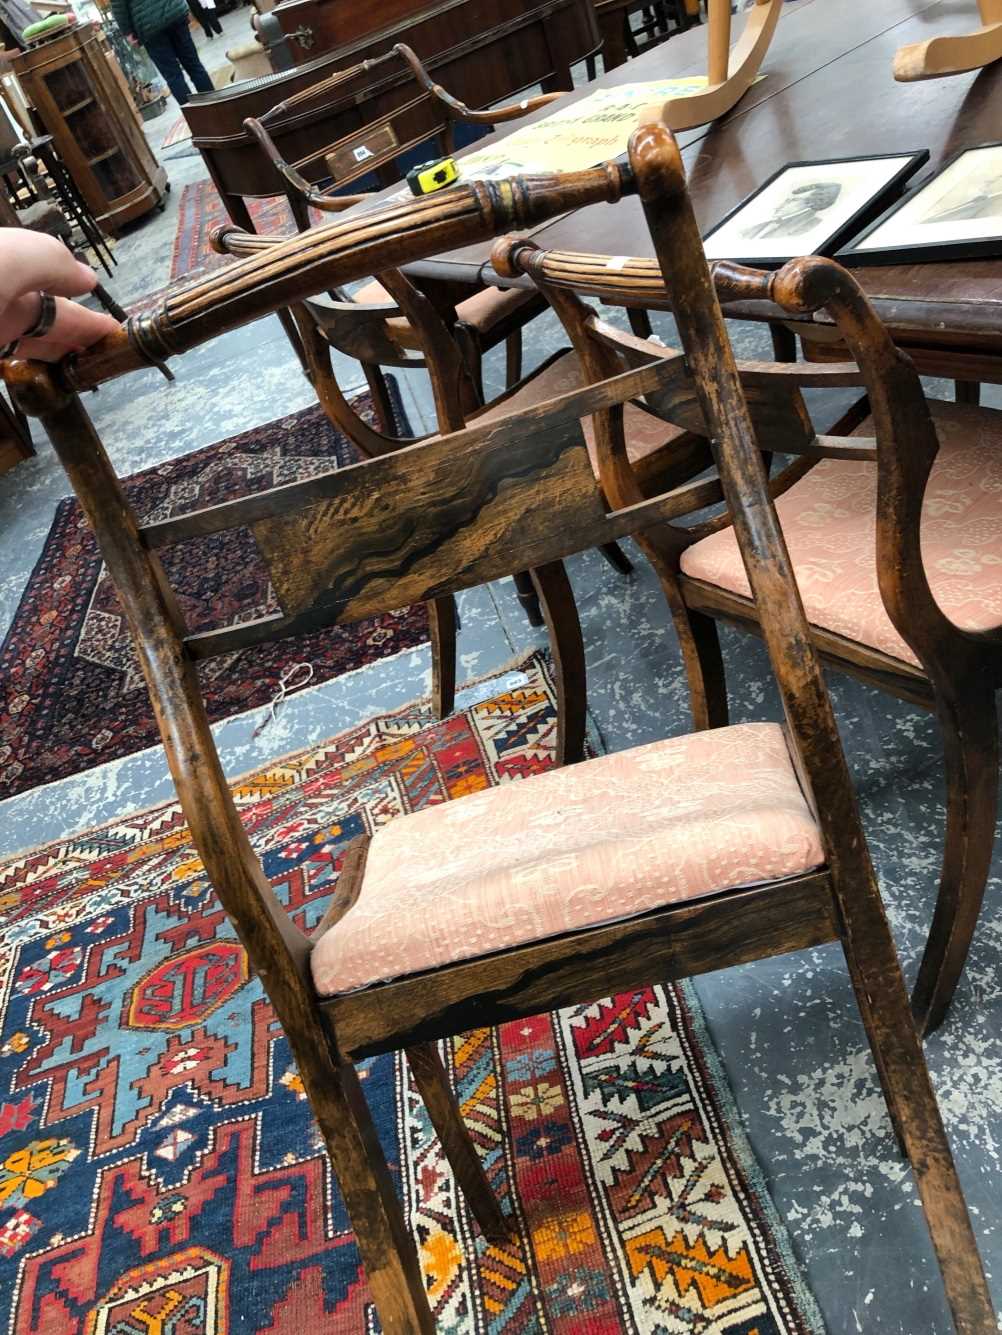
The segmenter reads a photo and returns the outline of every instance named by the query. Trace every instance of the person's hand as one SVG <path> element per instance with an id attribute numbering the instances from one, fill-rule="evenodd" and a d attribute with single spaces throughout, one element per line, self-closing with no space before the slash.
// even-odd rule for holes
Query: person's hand
<path id="1" fill-rule="evenodd" d="M 96 272 L 75 259 L 66 246 L 53 237 L 19 228 L 1 228 L 0 233 L 0 346 L 19 339 L 16 355 L 46 361 L 57 361 L 70 352 L 80 351 L 119 329 L 118 323 L 106 313 L 94 311 L 68 299 L 91 292 L 98 282 Z M 21 338 L 39 320 L 42 290 L 56 298 L 55 319 L 50 329 L 40 338 Z"/>
<path id="2" fill-rule="evenodd" d="M 130 45 L 135 48 L 138 48 L 140 44 L 138 37 L 134 34 L 127 34 L 127 40 Z"/>

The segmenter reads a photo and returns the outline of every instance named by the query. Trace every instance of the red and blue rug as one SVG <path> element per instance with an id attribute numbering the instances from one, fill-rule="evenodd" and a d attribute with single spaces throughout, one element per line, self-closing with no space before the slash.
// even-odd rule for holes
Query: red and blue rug
<path id="1" fill-rule="evenodd" d="M 159 737 L 121 606 L 77 500 L 62 500 L 0 652 L 0 800 L 158 743 Z M 348 441 L 315 406 L 141 472 L 124 483 L 140 521 L 149 522 L 322 473 L 358 458 Z M 284 672 L 302 660 L 311 663 L 317 683 L 427 641 L 427 613 L 419 606 L 350 626 L 336 627 L 211 660 L 198 669 L 212 721 L 269 703 Z M 248 529 L 185 542 L 162 552 L 162 560 L 191 630 L 264 615 L 277 609 L 267 572 Z M 396 400 L 401 433 L 411 431 Z"/>
<path id="2" fill-rule="evenodd" d="M 216 903 L 176 805 L 166 805 L 0 864 L 0 1284 L 11 1335 L 305 1335 L 362 1335 L 379 1330 L 350 1228 L 280 1029 Z M 444 1053 L 466 1117 L 494 1184 L 520 1225 L 510 1246 L 487 1245 L 475 1230 L 401 1060 L 389 1055 L 365 1064 L 363 1084 L 407 1210 L 440 1332 L 487 1335 L 806 1335 L 823 1329 L 749 1150 L 691 992 L 654 987 L 456 1038 Z M 477 705 L 436 724 L 423 703 L 372 721 L 235 783 L 236 799 L 271 881 L 304 928 L 315 924 L 337 879 L 342 849 L 355 835 L 417 808 L 537 773 L 552 765 L 556 710 L 545 662 L 533 656 Z"/>
<path id="3" fill-rule="evenodd" d="M 217 226 L 230 221 L 223 202 L 211 181 L 204 179 L 185 185 L 180 198 L 177 228 L 172 253 L 170 283 L 196 271 L 206 272 L 232 262 L 232 257 L 214 251 L 210 242 L 211 233 Z M 256 231 L 263 234 L 293 235 L 297 229 L 290 207 L 283 195 L 265 199 L 250 199 L 246 201 Z M 310 215 L 313 224 L 330 222 L 333 216 L 311 208 Z"/>

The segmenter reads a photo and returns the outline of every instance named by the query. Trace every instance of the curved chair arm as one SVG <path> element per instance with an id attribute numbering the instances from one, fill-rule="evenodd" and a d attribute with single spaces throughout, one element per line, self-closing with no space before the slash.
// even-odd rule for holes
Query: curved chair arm
<path id="1" fill-rule="evenodd" d="M 368 192 L 338 196 L 327 195 L 312 184 L 293 166 L 287 163 L 279 152 L 268 131 L 259 119 L 250 117 L 243 122 L 245 130 L 256 140 L 277 173 L 289 189 L 294 192 L 308 205 L 325 212 L 338 213 L 373 198 L 373 194 Z"/>
<path id="2" fill-rule="evenodd" d="M 415 52 L 407 44 L 399 43 L 391 49 L 407 63 L 420 87 L 442 105 L 451 119 L 473 124 L 494 125 L 518 119 L 566 95 L 565 92 L 546 93 L 498 108 L 479 110 L 473 110 L 453 96 L 439 84 L 434 81 Z"/>
<path id="3" fill-rule="evenodd" d="M 359 360 L 406 366 L 424 366 L 423 359 L 409 354 L 396 345 L 386 332 L 386 321 L 403 315 L 400 306 L 393 300 L 359 303 L 346 294 L 327 293 L 324 302 L 304 301 L 305 306 L 332 346 Z M 245 231 L 232 224 L 221 224 L 210 232 L 210 246 L 219 254 L 246 257 L 271 251 L 289 239 L 284 236 L 273 234 L 262 235 Z"/>
<path id="4" fill-rule="evenodd" d="M 280 234 L 261 234 L 247 231 L 230 222 L 219 225 L 212 229 L 209 235 L 210 248 L 218 254 L 242 257 L 261 253 L 272 249 L 287 238 Z"/>

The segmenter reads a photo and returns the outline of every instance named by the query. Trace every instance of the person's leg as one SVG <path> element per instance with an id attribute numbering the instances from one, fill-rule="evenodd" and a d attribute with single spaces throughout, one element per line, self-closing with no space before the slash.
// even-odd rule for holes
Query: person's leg
<path id="1" fill-rule="evenodd" d="M 205 10 L 207 22 L 208 22 L 210 35 L 223 35 L 223 30 L 218 9 L 214 8 L 210 8 Z"/>
<path id="2" fill-rule="evenodd" d="M 145 39 L 144 45 L 155 66 L 168 85 L 171 93 L 179 104 L 183 106 L 191 94 L 173 45 L 165 31 Z"/>
<path id="3" fill-rule="evenodd" d="M 213 92 L 213 85 L 210 77 L 198 55 L 187 20 L 183 19 L 166 30 L 166 34 L 171 40 L 176 57 L 192 82 L 197 92 Z"/>
<path id="4" fill-rule="evenodd" d="M 207 17 L 206 11 L 198 0 L 188 0 L 189 9 L 201 27 L 207 39 L 211 34 L 210 26 Z"/>

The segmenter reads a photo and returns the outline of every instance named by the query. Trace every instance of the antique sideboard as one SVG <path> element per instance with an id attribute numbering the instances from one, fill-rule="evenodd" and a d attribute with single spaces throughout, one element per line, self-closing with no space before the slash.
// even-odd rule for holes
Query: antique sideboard
<path id="1" fill-rule="evenodd" d="M 488 106 L 541 83 L 546 91 L 572 88 L 571 65 L 593 53 L 599 45 L 592 0 L 409 0 L 391 0 L 363 7 L 354 0 L 288 0 L 274 9 L 291 39 L 296 27 L 310 32 L 306 55 L 338 38 L 355 13 L 362 34 L 333 51 L 283 72 L 192 97 L 183 109 L 194 139 L 232 219 L 244 228 L 252 226 L 243 199 L 278 194 L 275 172 L 243 127 L 245 117 L 260 117 L 272 107 L 336 72 L 387 52 L 399 41 L 412 47 L 438 83 L 473 108 Z M 295 162 L 321 147 L 358 131 L 416 99 L 413 77 L 405 67 L 394 65 L 364 72 L 342 85 L 329 100 L 298 107 L 269 130 L 286 161 Z M 326 169 L 322 160 L 302 169 L 311 180 L 321 179 Z"/>

